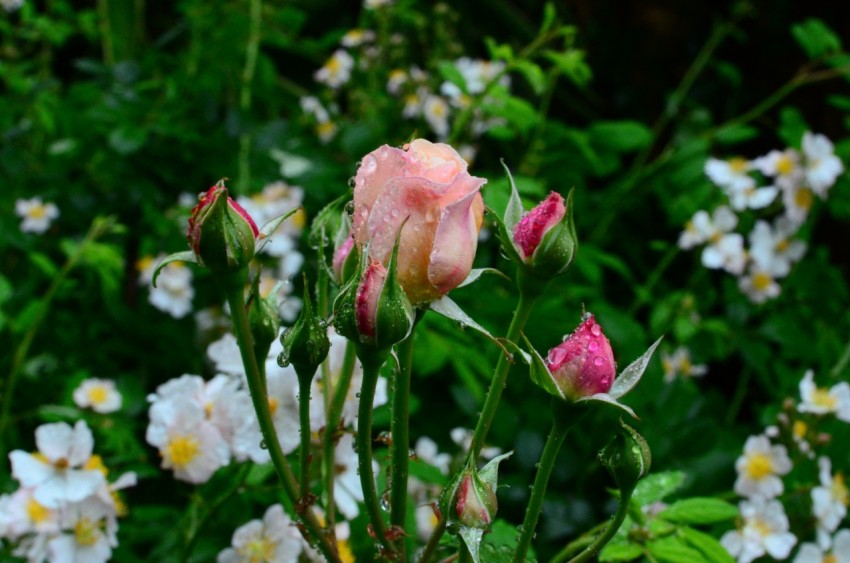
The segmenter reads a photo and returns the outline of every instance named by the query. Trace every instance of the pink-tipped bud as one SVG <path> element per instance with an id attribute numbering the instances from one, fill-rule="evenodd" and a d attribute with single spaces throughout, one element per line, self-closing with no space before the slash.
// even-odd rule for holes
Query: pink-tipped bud
<path id="1" fill-rule="evenodd" d="M 356 265 L 356 256 L 352 256 L 351 252 L 355 245 L 353 235 L 349 235 L 339 246 L 335 251 L 332 262 L 332 267 L 337 281 L 341 283 L 346 280 L 350 271 L 355 269 Z M 349 262 L 349 257 L 355 258 Z M 350 263 L 351 267 L 347 267 Z"/>
<path id="2" fill-rule="evenodd" d="M 612 387 L 616 373 L 616 367 L 611 346 L 601 327 L 591 314 L 587 314 L 582 323 L 560 344 L 549 351 L 546 361 L 546 366 L 552 374 L 556 384 L 567 399 L 574 400 L 600 393 L 607 393 Z"/>
<path id="3" fill-rule="evenodd" d="M 187 228 L 187 240 L 201 263 L 215 272 L 231 272 L 246 267 L 253 257 L 256 239 L 260 232 L 251 217 L 241 206 L 228 196 L 228 189 L 220 182 L 200 196 L 198 204 L 192 209 Z"/>
<path id="4" fill-rule="evenodd" d="M 546 234 L 556 227 L 564 217 L 566 213 L 564 198 L 556 192 L 551 192 L 549 196 L 524 216 L 516 225 L 513 232 L 514 243 L 523 261 L 529 262 Z"/>
<path id="5" fill-rule="evenodd" d="M 376 338 L 377 320 L 379 302 L 387 275 L 387 270 L 380 261 L 372 260 L 363 274 L 360 285 L 357 289 L 355 300 L 355 317 L 357 330 L 362 340 L 368 340 L 372 341 Z"/>
<path id="6" fill-rule="evenodd" d="M 463 476 L 457 490 L 455 506 L 459 521 L 462 525 L 474 528 L 489 528 L 495 516 L 497 508 L 497 501 L 496 496 L 491 486 L 479 478 L 474 473 L 470 472 Z"/>

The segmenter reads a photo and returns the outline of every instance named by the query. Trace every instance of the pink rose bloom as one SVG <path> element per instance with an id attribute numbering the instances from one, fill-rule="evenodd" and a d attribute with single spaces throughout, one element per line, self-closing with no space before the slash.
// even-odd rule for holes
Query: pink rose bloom
<path id="1" fill-rule="evenodd" d="M 479 191 L 486 180 L 471 176 L 467 171 L 467 162 L 450 146 L 418 139 L 401 149 L 384 145 L 364 157 L 356 174 L 354 192 L 353 232 L 355 241 L 361 249 L 370 240 L 369 256 L 387 265 L 399 230 L 404 225 L 401 235 L 399 252 L 398 279 L 413 305 L 440 298 L 461 283 L 469 274 L 476 251 L 478 234 L 483 220 L 483 201 Z"/>
<path id="2" fill-rule="evenodd" d="M 588 314 L 585 320 L 560 344 L 549 351 L 546 363 L 558 386 L 566 398 L 572 400 L 608 392 L 612 387 L 616 373 L 616 367 L 611 346 L 601 327 L 596 321 L 593 315 Z"/>

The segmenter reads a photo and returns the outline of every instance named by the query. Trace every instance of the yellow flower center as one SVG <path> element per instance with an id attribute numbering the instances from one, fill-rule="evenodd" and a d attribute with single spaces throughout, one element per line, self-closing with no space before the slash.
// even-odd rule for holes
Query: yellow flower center
<path id="1" fill-rule="evenodd" d="M 272 561 L 274 557 L 276 548 L 276 544 L 268 539 L 262 538 L 255 538 L 247 543 L 237 551 L 241 557 L 240 561 L 244 563 L 262 563 Z"/>
<path id="2" fill-rule="evenodd" d="M 33 523 L 38 524 L 43 522 L 49 518 L 50 514 L 50 510 L 45 507 L 32 498 L 30 498 L 27 504 L 27 514 L 29 518 Z"/>
<path id="3" fill-rule="evenodd" d="M 320 123 L 316 126 L 316 130 L 317 134 L 321 137 L 330 136 L 335 132 L 336 128 L 335 124 L 330 121 L 325 121 Z"/>
<path id="4" fill-rule="evenodd" d="M 832 487 L 832 493 L 834 498 L 839 501 L 842 505 L 847 506 L 850 504 L 850 491 L 846 485 L 844 475 L 837 473 L 833 476 Z"/>
<path id="5" fill-rule="evenodd" d="M 787 175 L 793 172 L 794 168 L 794 161 L 787 155 L 783 155 L 777 159 L 776 166 L 777 172 L 781 175 Z"/>
<path id="6" fill-rule="evenodd" d="M 40 219 L 46 216 L 46 209 L 44 205 L 37 204 L 28 210 L 27 215 L 31 218 L 36 219 Z"/>
<path id="7" fill-rule="evenodd" d="M 709 238 L 710 243 L 715 244 L 719 243 L 723 236 L 721 232 L 717 231 L 714 231 Z"/>
<path id="8" fill-rule="evenodd" d="M 207 402 L 204 406 L 204 410 L 205 418 L 207 419 L 211 419 L 214 409 L 214 404 L 211 402 Z"/>
<path id="9" fill-rule="evenodd" d="M 307 220 L 307 215 L 303 208 L 299 208 L 291 217 L 292 224 L 298 229 L 302 229 L 306 226 Z M 330 125 L 333 127 L 333 124 Z"/>
<path id="10" fill-rule="evenodd" d="M 126 504 L 120 496 L 117 491 L 109 491 L 112 498 L 116 513 L 117 517 L 126 517 L 128 513 L 128 509 Z"/>
<path id="11" fill-rule="evenodd" d="M 685 230 L 690 233 L 695 234 L 697 233 L 697 230 L 693 222 L 694 221 L 688 220 L 685 226 Z"/>
<path id="12" fill-rule="evenodd" d="M 98 526 L 91 520 L 89 518 L 83 517 L 75 523 L 74 531 L 76 542 L 82 546 L 91 546 L 98 542 Z"/>
<path id="13" fill-rule="evenodd" d="M 800 420 L 794 422 L 792 430 L 793 434 L 796 439 L 801 440 L 804 438 L 808 431 L 808 427 L 806 423 Z"/>
<path id="14" fill-rule="evenodd" d="M 757 518 L 752 521 L 752 525 L 761 537 L 766 537 L 772 535 L 773 530 L 771 526 L 766 522 L 759 518 Z"/>
<path id="15" fill-rule="evenodd" d="M 753 288 L 759 291 L 765 291 L 771 284 L 773 280 L 769 275 L 763 272 L 759 272 L 753 275 L 752 282 Z"/>
<path id="16" fill-rule="evenodd" d="M 343 563 L 355 563 L 356 560 L 349 544 L 348 540 L 339 540 L 337 545 L 340 558 Z"/>
<path id="17" fill-rule="evenodd" d="M 172 465 L 177 469 L 183 469 L 199 454 L 199 444 L 197 438 L 191 435 L 179 436 L 172 439 L 165 448 L 165 457 L 171 460 Z"/>
<path id="18" fill-rule="evenodd" d="M 447 112 L 444 104 L 438 102 L 438 103 L 431 104 L 430 109 L 432 115 L 439 118 L 445 116 Z"/>
<path id="19" fill-rule="evenodd" d="M 816 388 L 812 395 L 812 402 L 817 406 L 825 408 L 831 411 L 835 410 L 837 406 L 837 399 L 829 394 L 829 390 L 826 388 Z"/>
<path id="20" fill-rule="evenodd" d="M 687 357 L 682 357 L 679 363 L 679 371 L 684 375 L 689 375 L 692 368 L 692 364 L 691 360 Z"/>
<path id="21" fill-rule="evenodd" d="M 341 69 L 341 63 L 338 57 L 334 56 L 328 60 L 325 66 L 329 73 L 333 74 L 337 74 Z"/>
<path id="22" fill-rule="evenodd" d="M 749 456 L 745 470 L 747 475 L 752 479 L 759 480 L 774 473 L 773 463 L 770 457 L 763 453 L 756 453 Z"/>
<path id="23" fill-rule="evenodd" d="M 737 173 L 742 173 L 746 171 L 748 166 L 748 162 L 746 159 L 738 157 L 739 158 L 733 158 L 728 161 L 729 166 L 732 172 Z"/>
<path id="24" fill-rule="evenodd" d="M 151 267 L 154 263 L 154 258 L 148 255 L 141 258 L 136 262 L 136 269 L 140 272 L 145 271 Z"/>
<path id="25" fill-rule="evenodd" d="M 662 359 L 662 368 L 665 374 L 673 374 L 676 372 L 676 368 L 672 361 L 666 358 Z"/>
<path id="26" fill-rule="evenodd" d="M 278 409 L 279 403 L 277 399 L 272 397 L 271 396 L 268 400 L 269 409 L 271 414 L 275 414 L 276 410 Z"/>
<path id="27" fill-rule="evenodd" d="M 108 391 L 105 386 L 101 385 L 97 385 L 90 387 L 87 394 L 90 402 L 96 405 L 104 403 L 108 397 Z"/>
<path id="28" fill-rule="evenodd" d="M 83 467 L 86 470 L 95 470 L 100 472 L 105 478 L 108 473 L 108 469 L 103 462 L 101 456 L 94 454 L 86 462 Z"/>
<path id="29" fill-rule="evenodd" d="M 812 207 L 813 201 L 813 196 L 812 191 L 808 188 L 799 188 L 794 195 L 794 203 L 800 208 L 804 210 L 808 210 Z"/>
<path id="30" fill-rule="evenodd" d="M 823 561 L 823 563 L 838 563 L 838 559 L 836 555 L 830 553 L 830 554 L 824 556 Z"/>
<path id="31" fill-rule="evenodd" d="M 790 243 L 786 240 L 788 239 L 783 239 L 776 243 L 775 247 L 776 251 L 782 253 L 782 252 L 786 252 L 790 246 Z"/>

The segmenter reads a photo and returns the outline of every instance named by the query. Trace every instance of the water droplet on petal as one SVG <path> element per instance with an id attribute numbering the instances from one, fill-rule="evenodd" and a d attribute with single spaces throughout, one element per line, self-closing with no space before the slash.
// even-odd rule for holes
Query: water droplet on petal
<path id="1" fill-rule="evenodd" d="M 594 360 L 594 365 L 598 366 L 602 366 L 604 362 L 604 359 L 601 357 L 597 356 Z"/>
<path id="2" fill-rule="evenodd" d="M 596 341 L 591 341 L 588 345 L 588 350 L 592 352 L 596 351 L 599 347 L 599 343 Z"/>

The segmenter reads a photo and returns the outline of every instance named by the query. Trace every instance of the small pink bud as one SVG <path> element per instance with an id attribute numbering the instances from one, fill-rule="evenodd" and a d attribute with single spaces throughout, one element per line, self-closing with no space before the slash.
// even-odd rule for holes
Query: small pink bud
<path id="1" fill-rule="evenodd" d="M 492 522 L 497 509 L 497 500 L 490 485 L 471 473 L 464 475 L 458 487 L 455 506 L 460 524 L 474 528 L 488 528 Z"/>
<path id="2" fill-rule="evenodd" d="M 199 197 L 199 202 L 191 211 L 186 236 L 191 247 L 202 264 L 214 271 L 226 272 L 238 270 L 247 266 L 254 254 L 255 244 L 259 231 L 255 223 L 248 213 L 236 202 L 228 196 L 228 189 L 220 182 Z"/>
<path id="3" fill-rule="evenodd" d="M 363 275 L 355 296 L 355 316 L 357 329 L 362 339 L 374 340 L 376 335 L 378 304 L 387 275 L 387 270 L 380 261 L 372 260 Z"/>
<path id="4" fill-rule="evenodd" d="M 534 254 L 544 236 L 560 222 L 566 213 L 564 198 L 556 192 L 551 192 L 549 196 L 524 216 L 516 225 L 513 232 L 515 245 L 523 261 L 528 262 Z"/>
<path id="5" fill-rule="evenodd" d="M 559 345 L 550 350 L 546 360 L 546 364 L 560 390 L 567 399 L 574 400 L 600 393 L 607 393 L 611 388 L 615 379 L 616 367 L 611 346 L 601 327 L 595 320 L 593 315 L 587 314 L 585 320 Z"/>
<path id="6" fill-rule="evenodd" d="M 345 269 L 346 262 L 355 244 L 355 243 L 352 233 L 340 245 L 336 250 L 333 257 L 332 266 L 336 278 L 340 283 L 345 280 L 346 267 Z"/>

